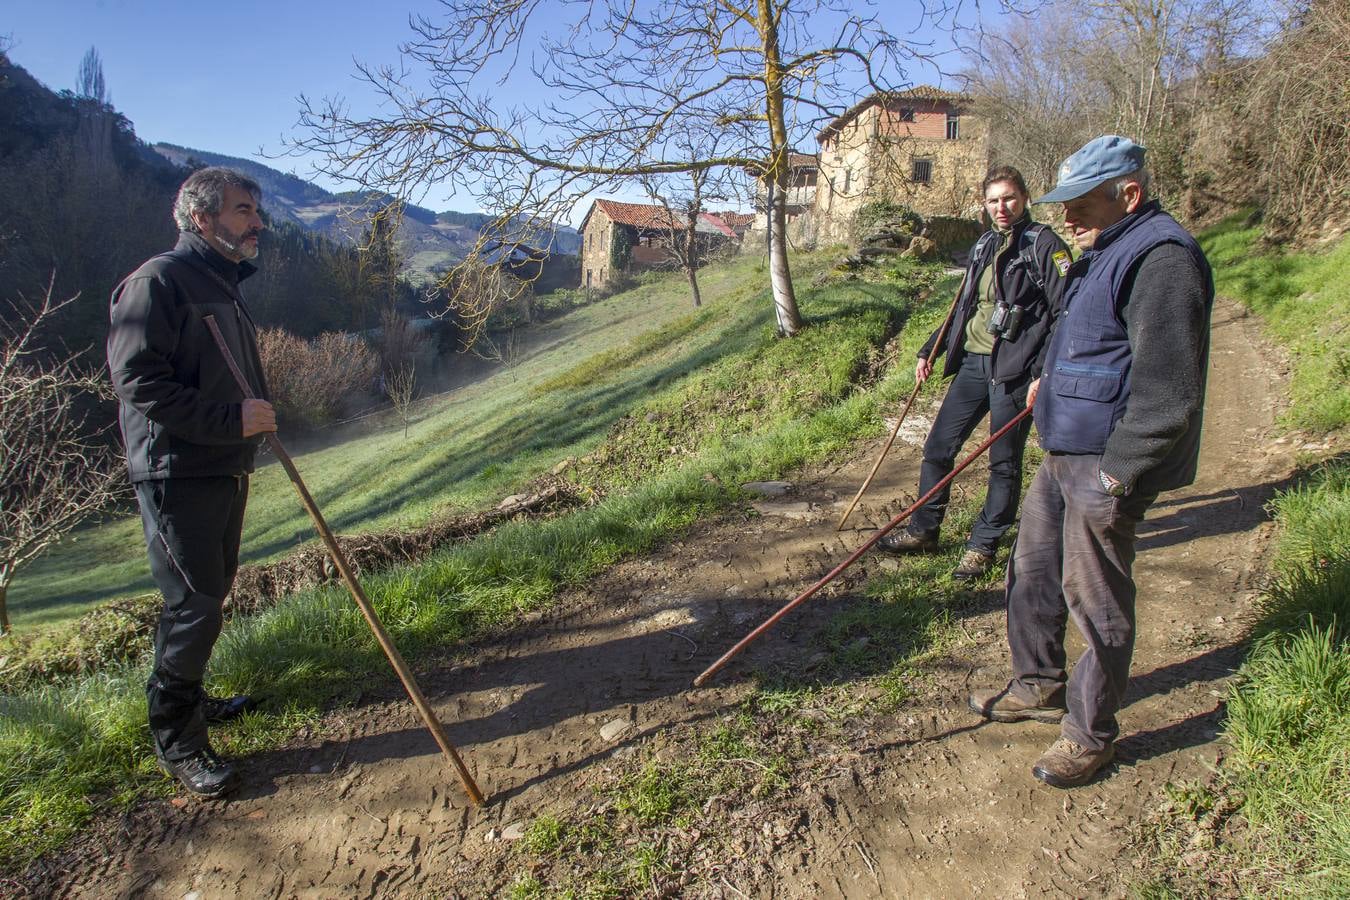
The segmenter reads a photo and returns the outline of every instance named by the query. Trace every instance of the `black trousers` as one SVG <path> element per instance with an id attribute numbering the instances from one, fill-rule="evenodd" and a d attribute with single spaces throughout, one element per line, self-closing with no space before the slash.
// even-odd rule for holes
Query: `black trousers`
<path id="1" fill-rule="evenodd" d="M 165 600 L 155 638 L 153 668 L 147 687 L 149 722 L 157 753 L 169 760 L 181 759 L 207 746 L 208 738 L 202 705 L 204 673 L 222 626 L 222 605 L 237 572 L 241 533 L 248 488 L 247 476 L 226 476 L 145 481 L 136 484 L 152 575 Z"/>
<path id="2" fill-rule="evenodd" d="M 925 443 L 920 481 L 920 496 L 926 493 L 953 469 L 957 453 L 986 414 L 990 412 L 990 434 L 1003 427 L 1024 409 L 1028 382 L 1024 379 L 1014 386 L 991 383 L 990 355 L 967 353 L 957 374 L 949 388 Z M 1031 424 L 1028 417 L 989 449 L 989 479 L 985 503 L 967 542 L 967 547 L 988 554 L 994 553 L 1000 540 L 1014 523 L 1021 490 L 1023 453 Z M 949 487 L 943 489 L 913 515 L 909 529 L 914 534 L 936 537 L 946 513 L 950 492 Z"/>

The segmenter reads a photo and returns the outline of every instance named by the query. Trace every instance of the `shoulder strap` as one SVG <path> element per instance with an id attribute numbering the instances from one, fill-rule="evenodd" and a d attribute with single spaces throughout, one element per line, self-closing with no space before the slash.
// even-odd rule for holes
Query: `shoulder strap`
<path id="1" fill-rule="evenodd" d="M 990 230 L 982 235 L 977 242 L 972 251 L 972 261 L 978 261 L 988 246 L 997 236 L 997 232 Z"/>
<path id="2" fill-rule="evenodd" d="M 1035 245 L 1041 234 L 1046 230 L 1047 226 L 1041 223 L 1033 223 L 1024 230 L 1020 239 L 1021 248 L 1019 254 L 1019 264 L 1025 268 L 1038 289 L 1044 292 L 1046 287 L 1046 281 L 1038 263 L 1035 252 Z"/>

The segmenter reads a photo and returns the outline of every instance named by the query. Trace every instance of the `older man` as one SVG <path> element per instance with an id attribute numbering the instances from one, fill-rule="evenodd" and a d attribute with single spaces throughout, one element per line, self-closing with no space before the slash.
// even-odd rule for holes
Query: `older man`
<path id="1" fill-rule="evenodd" d="M 155 639 L 154 665 L 147 687 L 149 723 L 159 764 L 197 796 L 217 797 L 236 785 L 235 768 L 215 754 L 208 740 L 207 723 L 234 717 L 250 706 L 249 698 L 214 699 L 203 693 L 204 672 L 222 625 L 222 606 L 237 569 L 244 508 L 259 435 L 276 430 L 273 408 L 266 400 L 245 399 L 203 319 L 213 316 L 256 397 L 267 396 L 254 327 L 238 285 L 253 272 L 261 230 L 260 189 L 255 182 L 227 169 L 209 168 L 194 173 L 181 185 L 173 211 L 181 233 L 175 248 L 144 263 L 115 289 L 111 303 L 111 327 L 107 347 L 112 382 L 117 393 L 129 472 L 139 502 L 152 574 L 165 599 Z"/>
<path id="2" fill-rule="evenodd" d="M 1046 454 L 1026 498 L 1007 583 L 1008 631 L 1014 676 L 1006 687 L 973 692 L 970 707 L 991 720 L 1061 721 L 1061 735 L 1033 766 L 1033 776 L 1057 788 L 1084 784 L 1112 760 L 1119 729 L 1116 718 L 1126 688 L 1135 634 L 1135 586 L 1132 576 L 1137 524 L 1159 492 L 1191 484 L 1196 474 L 1206 375 L 1213 287 L 1209 264 L 1194 238 L 1150 198 L 1144 148 L 1123 137 L 1109 135 L 1092 140 L 1062 163 L 1056 188 L 1034 202 L 1063 202 L 1066 225 L 1083 255 L 1072 264 L 1040 381 L 1029 391 L 1041 444 Z M 1067 675 L 1064 637 L 1071 616 L 1087 648 Z"/>

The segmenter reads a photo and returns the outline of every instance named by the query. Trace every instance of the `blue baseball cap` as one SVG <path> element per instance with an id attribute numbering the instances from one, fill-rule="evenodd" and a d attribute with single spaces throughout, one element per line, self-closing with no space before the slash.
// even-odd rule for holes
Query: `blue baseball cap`
<path id="1" fill-rule="evenodd" d="M 1066 202 L 1082 196 L 1107 180 L 1138 171 L 1144 166 L 1145 148 L 1127 138 L 1117 135 L 1104 135 L 1090 141 L 1066 159 L 1059 167 L 1057 185 L 1050 192 L 1032 201 L 1033 203 Z"/>

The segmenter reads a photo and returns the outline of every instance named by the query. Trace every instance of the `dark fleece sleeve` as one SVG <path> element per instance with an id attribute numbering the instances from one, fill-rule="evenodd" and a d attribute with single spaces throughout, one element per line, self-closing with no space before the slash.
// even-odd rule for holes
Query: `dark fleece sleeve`
<path id="1" fill-rule="evenodd" d="M 918 351 L 917 358 L 921 360 L 926 360 L 933 349 L 942 328 L 941 323 L 930 335 L 926 342 Z M 945 346 L 946 342 L 944 339 L 942 346 L 934 358 L 934 362 L 945 353 Z"/>
<path id="2" fill-rule="evenodd" d="M 122 401 L 171 434 L 196 444 L 211 445 L 232 444 L 242 442 L 242 404 L 209 401 L 196 389 L 182 383 L 171 362 L 178 345 L 180 331 L 172 285 L 152 275 L 134 275 L 121 285 L 113 299 L 108 346 L 109 369 L 114 390 Z"/>
<path id="3" fill-rule="evenodd" d="M 1125 415 L 1109 436 L 1100 469 L 1132 489 L 1139 477 L 1163 461 L 1186 430 L 1203 403 L 1207 308 L 1204 278 L 1188 253 L 1178 244 L 1164 244 L 1153 249 L 1142 259 L 1135 272 L 1132 285 L 1126 284 L 1122 296 L 1129 298 L 1121 312 L 1127 329 L 1132 351 L 1131 387 Z"/>

